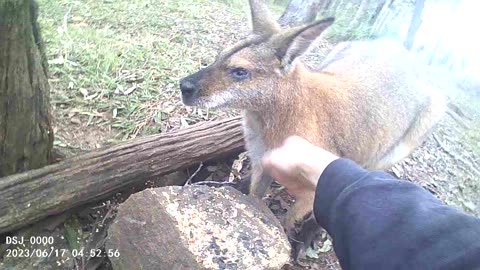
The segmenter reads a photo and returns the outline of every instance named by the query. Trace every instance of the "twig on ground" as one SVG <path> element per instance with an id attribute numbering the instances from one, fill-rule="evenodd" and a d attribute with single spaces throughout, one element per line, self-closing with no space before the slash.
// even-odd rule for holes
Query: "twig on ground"
<path id="1" fill-rule="evenodd" d="M 225 182 L 209 181 L 202 181 L 192 184 L 195 185 L 207 185 L 224 186 L 235 186 L 235 183 L 231 182 Z"/>
<path id="2" fill-rule="evenodd" d="M 63 20 L 63 24 L 62 25 L 64 33 L 67 33 L 68 31 L 68 19 L 70 15 L 72 8 L 71 6 L 68 11 L 64 14 Z"/>
<path id="3" fill-rule="evenodd" d="M 200 163 L 197 169 L 187 180 L 185 184 L 186 187 L 186 185 L 190 185 L 192 184 L 191 182 L 193 178 L 200 171 L 203 166 L 203 163 Z"/>

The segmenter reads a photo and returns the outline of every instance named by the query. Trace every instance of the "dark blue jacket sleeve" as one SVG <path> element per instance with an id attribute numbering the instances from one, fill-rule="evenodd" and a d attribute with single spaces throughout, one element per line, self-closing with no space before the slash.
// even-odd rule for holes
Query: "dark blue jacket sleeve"
<path id="1" fill-rule="evenodd" d="M 367 171 L 348 159 L 340 159 L 331 163 L 320 177 L 316 192 L 314 206 L 314 214 L 318 222 L 332 237 L 335 251 L 343 269 L 406 269 L 410 270 L 447 269 L 480 269 L 480 220 L 446 205 L 420 186 L 407 181 L 397 180 L 387 173 L 378 171 Z"/>

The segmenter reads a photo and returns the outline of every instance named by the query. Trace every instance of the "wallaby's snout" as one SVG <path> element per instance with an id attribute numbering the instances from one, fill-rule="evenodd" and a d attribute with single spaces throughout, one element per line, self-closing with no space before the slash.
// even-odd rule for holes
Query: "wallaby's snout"
<path id="1" fill-rule="evenodd" d="M 201 92 L 201 86 L 200 82 L 205 72 L 205 68 L 201 70 L 184 78 L 180 80 L 179 85 L 180 83 L 180 88 L 182 95 L 182 100 L 185 105 L 191 106 L 196 105 L 198 99 Z"/>
<path id="2" fill-rule="evenodd" d="M 198 93 L 198 86 L 193 82 L 189 80 L 183 79 L 180 82 L 180 87 L 182 95 L 182 100 L 185 105 L 193 105 L 192 102 L 196 97 Z"/>

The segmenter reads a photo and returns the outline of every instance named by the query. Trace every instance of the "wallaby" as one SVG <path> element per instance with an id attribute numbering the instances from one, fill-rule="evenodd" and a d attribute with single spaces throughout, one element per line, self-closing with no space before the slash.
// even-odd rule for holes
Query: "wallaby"
<path id="1" fill-rule="evenodd" d="M 250 193 L 261 198 L 273 180 L 262 172 L 261 159 L 267 151 L 280 146 L 288 136 L 297 135 L 340 156 L 349 158 L 369 169 L 386 169 L 409 155 L 423 140 L 434 125 L 444 114 L 447 101 L 419 81 L 408 61 L 410 55 L 401 45 L 389 40 L 384 40 L 342 43 L 336 46 L 323 62 L 318 71 L 309 70 L 298 58 L 307 51 L 324 30 L 334 22 L 333 18 L 324 19 L 308 25 L 287 29 L 281 29 L 261 0 L 250 0 L 253 29 L 253 33 L 244 40 L 220 53 L 213 64 L 181 80 L 180 87 L 184 104 L 209 108 L 228 107 L 244 109 L 244 132 L 248 154 L 252 162 L 252 179 Z M 285 225 L 287 230 L 292 229 L 297 221 L 301 221 L 312 211 L 313 197 L 297 198 L 296 203 L 289 212 Z M 302 247 L 295 252 L 304 251 Z"/>

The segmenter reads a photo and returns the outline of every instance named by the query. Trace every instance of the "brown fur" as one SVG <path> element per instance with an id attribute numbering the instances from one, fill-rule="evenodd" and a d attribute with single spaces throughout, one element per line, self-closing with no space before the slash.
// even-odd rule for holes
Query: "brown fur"
<path id="1" fill-rule="evenodd" d="M 245 109 L 244 126 L 246 143 L 253 168 L 251 194 L 262 197 L 272 180 L 262 172 L 261 159 L 266 152 L 281 145 L 288 136 L 297 135 L 340 156 L 349 158 L 370 169 L 386 169 L 407 156 L 420 144 L 428 132 L 443 114 L 445 107 L 443 98 L 436 95 L 416 78 L 408 54 L 400 44 L 387 40 L 346 43 L 338 45 L 326 58 L 319 71 L 311 71 L 295 58 L 306 52 L 317 36 L 331 24 L 332 20 L 325 20 L 307 26 L 284 30 L 272 30 L 272 22 L 267 20 L 267 27 L 259 31 L 255 29 L 266 23 L 264 18 L 260 24 L 254 25 L 254 35 L 222 53 L 214 64 L 202 71 L 184 79 L 183 83 L 195 84 L 195 96 L 184 100 L 187 105 L 211 107 L 229 107 Z M 300 198 L 289 214 L 287 226 L 292 227 L 294 222 L 300 220 L 312 209 L 313 197 Z M 234 68 L 243 68 L 250 72 L 251 78 L 239 81 L 232 77 L 231 73 Z"/>

